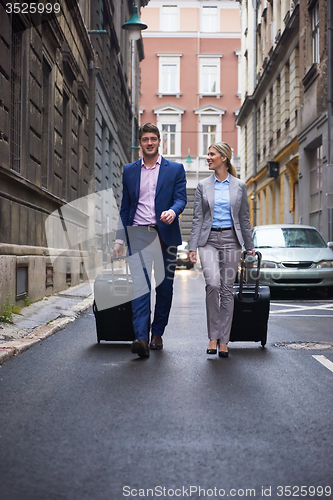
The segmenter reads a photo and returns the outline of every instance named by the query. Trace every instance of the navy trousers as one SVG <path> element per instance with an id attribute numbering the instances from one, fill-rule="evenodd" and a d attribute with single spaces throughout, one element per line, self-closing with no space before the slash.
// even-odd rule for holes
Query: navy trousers
<path id="1" fill-rule="evenodd" d="M 149 341 L 149 333 L 151 302 L 151 292 L 154 287 L 156 296 L 155 305 L 154 316 L 151 328 L 152 335 L 162 336 L 167 325 L 172 302 L 174 273 L 175 271 L 177 247 L 167 247 L 159 236 L 157 230 L 149 230 L 144 226 L 129 226 L 127 229 L 129 241 L 129 246 L 130 260 L 129 258 L 130 269 L 133 281 L 133 298 L 132 302 L 133 320 L 134 331 L 137 339 L 144 339 Z M 154 269 L 154 278 L 152 283 L 152 275 Z"/>

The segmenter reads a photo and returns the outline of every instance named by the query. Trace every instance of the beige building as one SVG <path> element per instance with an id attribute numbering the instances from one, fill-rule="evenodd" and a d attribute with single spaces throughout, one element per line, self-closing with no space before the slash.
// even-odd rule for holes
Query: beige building
<path id="1" fill-rule="evenodd" d="M 250 201 L 251 224 L 292 223 L 298 222 L 298 144 L 297 138 L 299 119 L 299 88 L 300 84 L 299 65 L 299 6 L 288 0 L 283 0 L 275 3 L 264 0 L 258 1 L 255 9 L 252 1 L 245 0 L 240 2 L 242 26 L 242 105 L 237 122 L 241 129 L 241 177 L 247 182 Z"/>
<path id="2" fill-rule="evenodd" d="M 252 224 L 297 223 L 309 224 L 317 227 L 328 241 L 333 239 L 333 226 L 332 215 L 333 211 L 332 186 L 331 133 L 332 107 L 331 103 L 332 89 L 332 40 L 331 28 L 332 4 L 324 0 L 312 0 L 301 2 L 295 0 L 261 1 L 240 0 L 242 33 L 242 103 L 237 123 L 241 128 L 241 177 L 247 181 Z"/>

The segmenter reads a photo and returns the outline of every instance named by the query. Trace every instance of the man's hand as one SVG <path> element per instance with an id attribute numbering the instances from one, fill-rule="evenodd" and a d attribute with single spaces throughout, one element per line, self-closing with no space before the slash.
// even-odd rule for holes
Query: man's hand
<path id="1" fill-rule="evenodd" d="M 171 209 L 168 210 L 161 213 L 160 220 L 169 225 L 172 223 L 176 216 L 175 215 L 174 211 Z"/>
<path id="2" fill-rule="evenodd" d="M 123 254 L 124 245 L 119 243 L 115 243 L 113 250 L 113 256 L 116 258 L 118 258 L 122 256 Z"/>
<path id="3" fill-rule="evenodd" d="M 195 251 L 190 251 L 189 254 L 190 261 L 193 263 L 196 263 L 197 261 L 197 252 Z"/>
<path id="4" fill-rule="evenodd" d="M 256 250 L 254 249 L 250 250 L 248 250 L 247 253 L 247 255 L 252 255 L 254 258 L 256 254 Z"/>

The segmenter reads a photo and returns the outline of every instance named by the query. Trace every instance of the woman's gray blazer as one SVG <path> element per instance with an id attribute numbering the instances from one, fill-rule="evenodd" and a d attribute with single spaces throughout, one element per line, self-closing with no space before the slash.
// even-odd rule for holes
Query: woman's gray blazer
<path id="1" fill-rule="evenodd" d="M 211 230 L 214 212 L 215 194 L 214 173 L 211 176 L 200 181 L 197 187 L 195 195 L 193 215 L 193 222 L 189 247 L 189 251 L 196 251 L 197 247 L 204 246 L 207 242 Z M 254 248 L 252 236 L 252 231 L 249 219 L 249 209 L 246 184 L 242 181 L 229 174 L 230 203 L 231 207 L 231 214 L 236 235 L 241 246 L 244 244 L 246 250 L 250 250 Z"/>

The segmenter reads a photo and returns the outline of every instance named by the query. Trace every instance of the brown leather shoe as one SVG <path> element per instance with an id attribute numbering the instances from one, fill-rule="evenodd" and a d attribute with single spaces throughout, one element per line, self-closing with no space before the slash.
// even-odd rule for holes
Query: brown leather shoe
<path id="1" fill-rule="evenodd" d="M 141 357 L 148 357 L 150 356 L 150 352 L 148 342 L 144 339 L 135 339 L 132 344 L 131 348 L 131 352 Z"/>
<path id="2" fill-rule="evenodd" d="M 155 350 L 159 350 L 163 349 L 163 340 L 161 336 L 152 335 L 151 341 L 150 344 L 150 349 Z"/>

